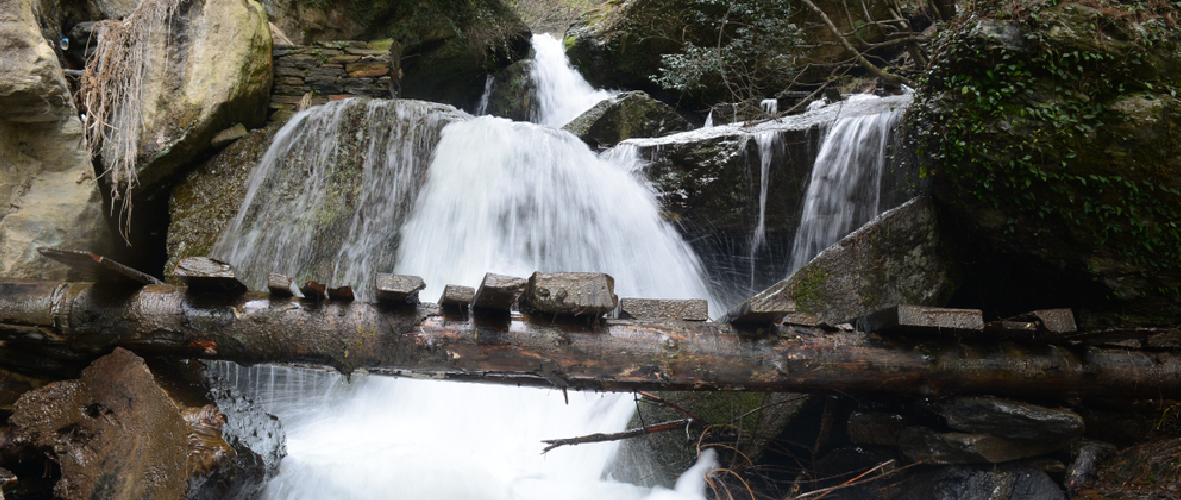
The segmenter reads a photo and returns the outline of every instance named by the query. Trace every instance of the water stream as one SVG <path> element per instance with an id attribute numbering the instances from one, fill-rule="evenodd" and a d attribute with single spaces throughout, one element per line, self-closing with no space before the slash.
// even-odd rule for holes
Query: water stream
<path id="1" fill-rule="evenodd" d="M 348 101 L 311 109 L 293 119 L 279 133 L 266 158 L 253 174 L 241 213 L 214 250 L 251 278 L 252 288 L 272 270 L 297 275 L 330 256 L 333 284 L 352 284 L 366 298 L 373 273 L 393 271 L 422 276 L 428 284 L 422 300 L 435 301 L 445 284 L 477 285 L 486 271 L 525 276 L 534 271 L 598 271 L 613 275 L 620 296 L 708 298 L 697 259 L 671 226 L 661 220 L 653 191 L 624 165 L 598 158 L 574 135 L 545 126 L 564 123 L 610 94 L 593 90 L 570 68 L 561 53 L 561 42 L 545 34 L 534 37 L 542 125 L 467 115 L 410 101 Z M 268 499 L 578 499 L 703 498 L 705 474 L 714 462 L 707 454 L 672 490 L 650 489 L 615 481 L 608 475 L 618 442 L 558 448 L 542 456 L 541 440 L 623 430 L 636 407 L 629 394 L 572 393 L 566 405 L 561 391 L 353 375 L 351 383 L 329 371 L 282 367 L 243 368 L 221 363 L 215 373 L 277 414 L 286 425 L 288 454 L 266 492 Z M 365 160 L 342 172 L 341 162 L 359 147 Z M 353 198 L 337 196 L 342 182 L 359 190 Z M 334 212 L 340 199 L 351 199 L 346 217 Z M 357 105 L 373 109 L 357 124 Z M 316 226 L 336 218 L 326 233 Z"/>

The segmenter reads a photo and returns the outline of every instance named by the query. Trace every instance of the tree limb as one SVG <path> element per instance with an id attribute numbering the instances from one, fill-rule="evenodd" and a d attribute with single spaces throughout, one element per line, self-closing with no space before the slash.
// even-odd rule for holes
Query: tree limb
<path id="1" fill-rule="evenodd" d="M 886 72 L 871 63 L 855 48 L 851 45 L 845 37 L 841 36 L 840 30 L 836 27 L 824 12 L 810 0 L 800 0 L 818 15 L 819 15 L 832 33 L 846 50 L 855 55 L 856 61 L 872 75 L 881 79 L 886 83 L 897 84 L 904 84 L 913 86 L 913 82 L 908 78 Z"/>

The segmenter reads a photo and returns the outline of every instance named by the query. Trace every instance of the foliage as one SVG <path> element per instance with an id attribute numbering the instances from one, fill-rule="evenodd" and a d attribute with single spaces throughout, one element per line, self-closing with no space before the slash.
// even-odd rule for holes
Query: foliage
<path id="1" fill-rule="evenodd" d="M 1130 263 L 1144 279 L 1181 270 L 1181 193 L 1169 179 L 1154 179 L 1152 173 L 1181 153 L 1173 138 L 1145 138 L 1118 104 L 1140 96 L 1148 102 L 1177 104 L 1178 83 L 1149 60 L 1163 48 L 1176 47 L 1178 36 L 1172 11 L 1140 3 L 1092 2 L 1085 12 L 1098 13 L 1086 19 L 1100 41 L 1093 47 L 1064 46 L 1048 37 L 1043 17 L 1054 2 L 1014 4 L 978 0 L 959 25 L 943 30 L 937 42 L 930 75 L 913 108 L 919 154 L 933 160 L 934 173 L 980 205 L 999 210 L 1008 217 L 1005 232 L 1027 243 L 1041 244 L 1033 227 L 1065 229 L 1053 238 L 1096 248 L 1099 256 Z M 1010 19 L 1022 26 L 1024 48 L 986 46 L 985 38 L 969 34 L 979 18 Z M 1176 286 L 1159 282 L 1157 292 L 1176 296 Z M 1055 10 L 1059 22 L 1068 14 Z"/>
<path id="2" fill-rule="evenodd" d="M 606 0 L 505 0 L 508 5 L 534 33 L 554 33 L 560 37 L 580 14 L 603 4 Z"/>
<path id="3" fill-rule="evenodd" d="M 692 93 L 720 84 L 741 100 L 758 98 L 781 89 L 795 72 L 796 47 L 800 42 L 801 31 L 788 20 L 793 10 L 788 3 L 777 0 L 692 0 L 680 52 L 663 54 L 659 75 L 653 77 L 653 81 L 668 89 Z"/>

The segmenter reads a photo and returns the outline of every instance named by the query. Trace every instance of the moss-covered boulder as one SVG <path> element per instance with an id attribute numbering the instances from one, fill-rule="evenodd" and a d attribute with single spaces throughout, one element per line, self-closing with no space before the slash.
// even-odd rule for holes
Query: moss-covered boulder
<path id="1" fill-rule="evenodd" d="M 538 108 L 536 83 L 532 77 L 534 59 L 524 59 L 515 62 L 495 74 L 485 111 L 486 114 L 510 119 L 516 121 L 533 121 L 538 115 Z"/>
<path id="2" fill-rule="evenodd" d="M 787 279 L 763 291 L 730 311 L 723 320 L 739 323 L 762 324 L 775 322 L 787 314 L 803 313 L 810 316 L 809 320 L 835 325 L 884 308 L 901 305 L 941 306 L 947 302 L 955 291 L 959 275 L 958 266 L 951 248 L 942 234 L 934 205 L 929 198 L 919 197 L 885 213 L 822 252 Z"/>
<path id="3" fill-rule="evenodd" d="M 629 138 L 644 138 L 659 137 L 691 129 L 690 124 L 670 107 L 650 97 L 642 91 L 633 91 L 620 94 L 600 102 L 561 128 L 574 134 L 593 148 L 609 147 Z"/>
<path id="4" fill-rule="evenodd" d="M 1030 308 L 1075 306 L 1084 328 L 1116 324 L 1178 324 L 1181 320 L 1181 183 L 1181 32 L 1174 24 L 1177 8 L 1063 2 L 1052 6 L 979 4 L 976 11 L 943 29 L 934 51 L 931 76 L 920 92 L 910 118 L 925 170 L 932 176 L 936 195 L 971 248 L 1001 256 L 1014 267 L 1041 266 L 1028 282 L 1061 283 Z M 1063 280 L 1070 276 L 1095 290 L 1085 293 Z"/>

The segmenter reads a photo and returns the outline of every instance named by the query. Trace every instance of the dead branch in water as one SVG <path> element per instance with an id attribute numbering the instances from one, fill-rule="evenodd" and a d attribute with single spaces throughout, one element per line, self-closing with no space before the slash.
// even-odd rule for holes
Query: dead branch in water
<path id="1" fill-rule="evenodd" d="M 544 453 L 561 446 L 575 445 L 579 444 L 622 440 L 667 431 L 690 427 L 695 425 L 699 422 L 692 419 L 679 420 L 664 422 L 616 433 L 597 433 L 573 438 L 546 440 L 542 441 L 549 446 L 543 449 Z"/>

